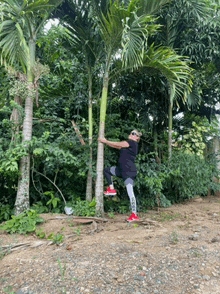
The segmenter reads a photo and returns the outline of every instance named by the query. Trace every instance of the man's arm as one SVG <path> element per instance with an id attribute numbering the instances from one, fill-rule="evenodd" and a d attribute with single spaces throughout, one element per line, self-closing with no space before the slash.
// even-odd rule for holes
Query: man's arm
<path id="1" fill-rule="evenodd" d="M 127 141 L 123 141 L 119 142 L 110 141 L 104 138 L 99 138 L 99 141 L 111 147 L 118 149 L 124 148 L 128 148 L 129 146 L 128 142 Z"/>

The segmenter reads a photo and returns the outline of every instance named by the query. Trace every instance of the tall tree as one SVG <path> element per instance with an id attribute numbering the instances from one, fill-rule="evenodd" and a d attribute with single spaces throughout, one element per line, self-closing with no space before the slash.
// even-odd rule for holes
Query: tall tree
<path id="1" fill-rule="evenodd" d="M 23 141 L 27 149 L 32 138 L 33 101 L 35 95 L 34 82 L 35 77 L 34 73 L 35 67 L 35 58 L 36 42 L 38 34 L 48 18 L 52 9 L 62 1 L 48 0 L 34 0 L 30 2 L 23 0 L 0 0 L 0 13 L 2 21 L 0 25 L 0 37 L 1 59 L 7 67 L 8 64 L 17 67 L 21 66 L 27 77 L 27 94 L 25 100 L 25 115 L 23 123 Z M 30 173 L 30 155 L 28 152 L 28 155 L 22 158 L 20 164 L 20 174 L 18 182 L 18 187 L 15 205 L 15 213 L 19 214 L 24 210 L 29 208 L 29 195 Z"/>
<path id="2" fill-rule="evenodd" d="M 212 22 L 210 18 L 212 9 L 211 8 L 211 2 L 204 0 L 199 1 L 195 0 L 183 0 L 179 1 L 174 0 L 161 11 L 160 14 L 159 23 L 162 24 L 162 28 L 156 38 L 156 43 L 162 44 L 170 48 L 176 52 L 176 54 L 181 54 L 188 55 L 191 61 L 196 62 L 199 58 L 201 53 L 204 61 L 206 59 L 208 50 L 206 50 L 205 45 L 201 40 L 207 38 L 206 31 L 201 28 L 207 25 L 207 20 L 209 19 L 208 23 Z M 188 99 L 198 98 L 199 95 L 192 95 L 197 92 L 195 86 L 191 93 L 186 89 L 185 95 L 179 96 L 174 94 L 172 87 L 172 83 L 168 83 L 168 98 L 169 102 L 168 117 L 169 121 L 168 126 L 168 153 L 170 159 L 172 152 L 172 142 L 173 120 L 173 105 L 180 97 L 185 103 Z M 191 62 L 191 66 L 195 68 L 195 67 Z M 193 43 L 191 38 L 193 38 Z"/>
<path id="3" fill-rule="evenodd" d="M 104 138 L 107 102 L 109 81 L 112 65 L 117 53 L 121 54 L 121 56 L 123 67 L 131 70 L 143 65 L 144 50 L 147 43 L 148 36 L 154 33 L 158 28 L 157 24 L 153 26 L 154 18 L 148 14 L 148 11 L 152 12 L 159 8 L 163 4 L 168 1 L 157 1 L 156 6 L 154 1 L 132 1 L 127 4 L 121 4 L 120 1 L 110 1 L 106 14 L 99 10 L 102 6 L 99 1 L 93 1 L 96 5 L 96 9 L 99 13 L 96 14 L 96 18 L 99 30 L 103 43 L 103 50 L 105 54 L 105 63 L 103 67 L 103 84 L 100 111 L 99 136 L 100 138 Z M 97 167 L 96 189 L 95 192 L 97 204 L 96 207 L 96 215 L 103 215 L 103 182 L 104 148 L 103 144 L 98 142 Z M 144 7 L 144 13 L 142 12 Z"/>
<path id="4" fill-rule="evenodd" d="M 90 149 L 89 163 L 88 165 L 89 169 L 88 171 L 87 180 L 86 199 L 91 202 L 92 198 L 92 167 L 93 153 L 92 149 L 93 127 L 93 112 L 92 108 L 93 102 L 93 83 L 94 71 L 95 65 L 99 59 L 102 52 L 100 45 L 100 37 L 94 29 L 94 20 L 90 17 L 91 11 L 91 1 L 79 0 L 69 0 L 64 2 L 60 7 L 55 16 L 59 16 L 63 26 L 67 28 L 70 33 L 70 37 L 73 42 L 73 47 L 69 50 L 75 51 L 79 51 L 83 53 L 83 62 L 86 69 L 88 81 L 88 115 L 89 129 L 88 133 Z"/>

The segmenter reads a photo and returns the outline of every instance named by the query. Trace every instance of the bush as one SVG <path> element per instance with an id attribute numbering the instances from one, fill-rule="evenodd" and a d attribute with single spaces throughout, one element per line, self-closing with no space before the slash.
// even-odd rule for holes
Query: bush
<path id="1" fill-rule="evenodd" d="M 80 200 L 80 198 L 79 198 L 75 200 L 75 201 L 67 203 L 68 208 L 69 207 L 72 207 L 73 211 L 73 214 L 77 216 L 85 216 L 90 217 L 88 216 L 93 216 L 95 215 L 96 207 L 96 201 L 94 197 L 92 201 L 93 202 L 91 202 L 84 200 Z"/>
<path id="2" fill-rule="evenodd" d="M 193 198 L 198 195 L 201 196 L 207 196 L 210 189 L 215 192 L 220 189 L 220 184 L 214 181 L 214 177 L 218 177 L 217 163 L 215 157 L 211 156 L 209 159 L 205 159 L 195 154 L 186 154 L 179 152 L 176 153 L 174 153 L 168 167 L 179 172 L 174 176 L 169 178 L 164 185 L 164 193 L 168 199 L 169 199 L 173 202 L 177 202 L 181 201 L 185 199 L 189 199 Z"/>
<path id="3" fill-rule="evenodd" d="M 14 233 L 25 234 L 30 232 L 34 232 L 36 229 L 36 225 L 40 223 L 44 222 L 44 219 L 40 217 L 39 216 L 36 211 L 32 210 L 29 210 L 17 216 L 12 216 L 12 219 L 6 221 L 6 223 L 0 226 L 0 229 L 3 230 L 7 231 L 9 233 Z"/>
<path id="4" fill-rule="evenodd" d="M 112 200 L 111 198 L 109 199 L 104 199 L 104 210 L 107 212 L 116 212 L 122 214 L 124 214 L 130 212 L 130 202 L 128 197 L 128 195 L 126 200 L 120 200 L 120 202 Z"/>
<path id="5" fill-rule="evenodd" d="M 139 155 L 138 158 L 138 174 L 137 178 L 135 182 L 136 184 L 134 189 L 136 189 L 138 202 L 139 210 L 144 211 L 149 207 L 153 207 L 158 206 L 163 207 L 167 207 L 171 206 L 171 201 L 165 197 L 164 192 L 164 184 L 167 180 L 167 179 L 177 172 L 171 169 L 167 164 L 159 164 L 152 158 L 148 158 L 148 155 Z"/>
<path id="6" fill-rule="evenodd" d="M 188 199 L 193 198 L 198 195 L 203 196 L 208 195 L 208 190 L 216 191 L 220 189 L 220 184 L 214 181 L 214 177 L 218 177 L 217 163 L 214 156 L 210 156 L 210 158 L 206 159 L 194 154 L 188 154 L 180 152 L 173 152 L 170 162 L 159 164 L 152 158 L 148 158 L 148 155 L 139 155 L 137 158 L 137 164 L 139 172 L 136 181 L 135 192 L 137 195 L 139 209 L 143 211 L 148 207 L 156 207 L 154 206 L 166 207 L 171 206 L 172 203 L 176 203 Z"/>
<path id="7" fill-rule="evenodd" d="M 12 210 L 9 204 L 4 204 L 0 203 L 0 223 L 4 221 L 6 221 L 10 219 L 12 214 L 13 214 L 12 211 Z"/>

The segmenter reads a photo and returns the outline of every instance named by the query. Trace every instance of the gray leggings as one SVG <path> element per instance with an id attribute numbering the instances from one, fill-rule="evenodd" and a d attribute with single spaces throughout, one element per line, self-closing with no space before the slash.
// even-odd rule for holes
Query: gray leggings
<path id="1" fill-rule="evenodd" d="M 131 208 L 132 212 L 136 214 L 137 210 L 136 200 L 133 189 L 134 182 L 132 178 L 128 178 L 124 181 L 127 191 L 130 200 Z M 104 170 L 104 174 L 107 180 L 109 185 L 113 184 L 112 176 L 120 176 L 117 171 L 115 165 L 114 167 L 106 168 Z"/>

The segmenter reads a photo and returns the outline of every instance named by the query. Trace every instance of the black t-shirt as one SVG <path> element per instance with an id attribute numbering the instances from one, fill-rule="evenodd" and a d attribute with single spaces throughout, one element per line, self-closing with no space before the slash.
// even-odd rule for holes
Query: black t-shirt
<path id="1" fill-rule="evenodd" d="M 124 178 L 128 177 L 132 177 L 136 176 L 137 172 L 137 170 L 135 164 L 135 160 L 136 156 L 138 153 L 138 144 L 136 141 L 128 140 L 129 147 L 120 149 L 120 155 L 118 163 L 118 166 L 123 177 Z"/>

